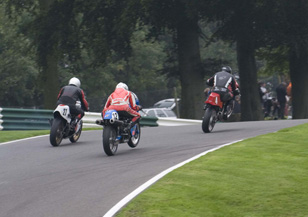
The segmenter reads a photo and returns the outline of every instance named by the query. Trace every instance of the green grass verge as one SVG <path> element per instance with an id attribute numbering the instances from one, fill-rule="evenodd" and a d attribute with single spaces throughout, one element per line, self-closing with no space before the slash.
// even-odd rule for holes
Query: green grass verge
<path id="1" fill-rule="evenodd" d="M 256 217 L 298 217 L 308 216 L 308 144 L 308 124 L 295 127 L 284 129 L 277 132 L 252 138 L 220 149 L 210 153 L 170 173 L 139 195 L 117 214 L 117 216 L 136 216 L 140 217 L 147 216 L 183 216 L 229 217 L 239 217 L 243 216 Z"/>
<path id="2" fill-rule="evenodd" d="M 49 134 L 50 131 L 48 130 L 22 130 L 18 131 L 0 131 L 0 143 L 11 141 L 15 140 L 22 139 L 30 137 L 32 137 L 36 136 Z"/>
<path id="3" fill-rule="evenodd" d="M 27 138 L 36 136 L 45 135 L 50 133 L 50 130 L 22 130 L 18 131 L 0 131 L 0 143 L 7 142 L 15 140 Z M 102 128 L 96 127 L 92 128 L 83 128 L 83 131 L 92 130 L 102 130 Z"/>

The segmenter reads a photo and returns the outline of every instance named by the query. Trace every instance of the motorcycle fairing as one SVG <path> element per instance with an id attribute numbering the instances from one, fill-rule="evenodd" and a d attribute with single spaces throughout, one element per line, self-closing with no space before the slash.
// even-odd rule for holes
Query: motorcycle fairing
<path id="1" fill-rule="evenodd" d="M 115 110 L 107 110 L 105 113 L 104 118 L 102 119 L 106 120 L 115 119 L 113 120 L 118 120 L 119 118 L 118 112 Z"/>
<path id="2" fill-rule="evenodd" d="M 206 104 L 210 104 L 214 106 L 219 106 L 221 108 L 223 107 L 223 103 L 220 98 L 220 94 L 213 92 L 212 91 L 208 98 L 205 102 Z"/>
<path id="3" fill-rule="evenodd" d="M 55 118 L 58 114 L 59 115 L 69 123 L 71 122 L 71 120 L 70 109 L 68 105 L 61 104 L 60 103 L 54 111 L 54 116 Z"/>

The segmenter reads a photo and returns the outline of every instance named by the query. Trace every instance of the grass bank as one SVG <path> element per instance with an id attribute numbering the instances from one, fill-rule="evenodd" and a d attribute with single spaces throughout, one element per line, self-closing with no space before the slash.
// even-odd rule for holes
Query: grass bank
<path id="1" fill-rule="evenodd" d="M 48 130 L 22 130 L 18 131 L 0 131 L 0 143 L 16 140 L 21 139 L 32 137 L 36 136 L 49 134 L 50 131 Z"/>
<path id="2" fill-rule="evenodd" d="M 254 217 L 262 217 L 266 216 L 277 217 L 285 217 L 308 216 L 308 208 L 307 204 L 308 198 L 308 124 L 295 127 L 284 129 L 277 132 L 252 138 L 220 149 L 210 153 L 170 173 L 138 196 L 119 212 L 117 216 L 148 216 L 175 216 L 237 217 L 245 216 Z"/>
<path id="3" fill-rule="evenodd" d="M 7 142 L 15 140 L 27 138 L 37 136 L 44 135 L 48 135 L 50 132 L 50 130 L 21 130 L 19 131 L 0 131 L 0 143 Z M 101 130 L 101 128 L 96 127 L 92 128 L 83 128 L 83 131 L 92 130 Z"/>

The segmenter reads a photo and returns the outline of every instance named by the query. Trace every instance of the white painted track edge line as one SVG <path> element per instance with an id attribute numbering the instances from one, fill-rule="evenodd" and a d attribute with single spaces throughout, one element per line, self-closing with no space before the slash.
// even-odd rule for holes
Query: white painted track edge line
<path id="1" fill-rule="evenodd" d="M 42 137 L 49 136 L 49 134 L 45 135 L 43 135 L 31 137 L 26 138 L 22 139 L 15 140 L 6 142 L 0 143 L 0 147 L 2 145 L 4 145 L 17 142 L 24 141 L 32 139 L 41 138 Z"/>
<path id="2" fill-rule="evenodd" d="M 0 143 L 0 146 L 5 145 L 12 143 L 24 141 L 32 139 L 34 139 L 48 136 L 51 134 L 44 134 L 46 135 L 42 135 L 30 137 L 16 140 L 14 140 L 6 142 Z M 89 131 L 82 131 L 83 133 L 90 132 L 91 132 L 91 130 Z"/>
<path id="3" fill-rule="evenodd" d="M 226 146 L 242 141 L 243 139 L 239 140 L 237 140 L 232 142 L 221 145 L 212 149 L 208 150 L 193 157 L 180 163 L 165 170 L 152 178 L 143 184 L 125 197 L 110 209 L 103 217 L 111 217 L 113 216 L 122 208 L 135 197 L 150 186 L 163 177 L 174 170 L 188 163 L 205 155 L 208 153 L 212 152 Z"/>

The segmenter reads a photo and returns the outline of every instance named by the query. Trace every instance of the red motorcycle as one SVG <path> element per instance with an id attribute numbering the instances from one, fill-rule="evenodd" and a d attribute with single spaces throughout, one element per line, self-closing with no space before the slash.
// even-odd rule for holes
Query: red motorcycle
<path id="1" fill-rule="evenodd" d="M 234 100 L 230 100 L 228 104 L 224 103 L 221 99 L 221 98 L 220 94 L 215 92 L 211 92 L 208 98 L 205 102 L 205 104 L 204 108 L 205 112 L 202 123 L 202 128 L 203 132 L 208 133 L 212 131 L 214 127 L 217 122 L 223 120 L 227 120 L 231 115 L 233 111 L 234 105 Z"/>

